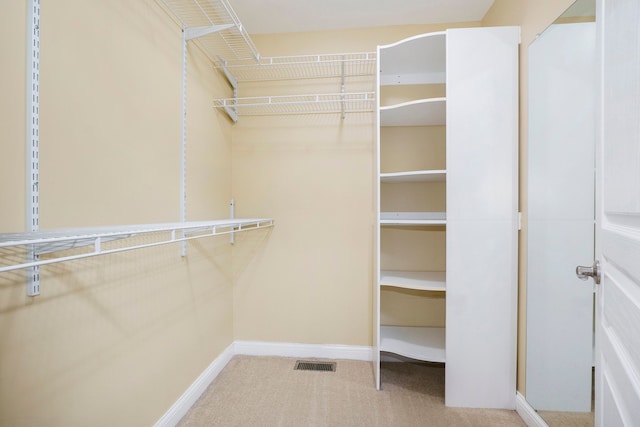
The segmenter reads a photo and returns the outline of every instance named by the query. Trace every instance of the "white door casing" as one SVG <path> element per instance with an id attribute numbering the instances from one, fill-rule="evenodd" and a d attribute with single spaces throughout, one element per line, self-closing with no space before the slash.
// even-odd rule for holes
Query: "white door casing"
<path id="1" fill-rule="evenodd" d="M 598 28 L 601 57 L 600 75 L 601 117 L 598 137 L 596 193 L 597 197 L 596 228 L 596 255 L 601 265 L 602 281 L 596 292 L 596 427 L 640 426 L 640 25 L 640 0 L 597 0 Z"/>

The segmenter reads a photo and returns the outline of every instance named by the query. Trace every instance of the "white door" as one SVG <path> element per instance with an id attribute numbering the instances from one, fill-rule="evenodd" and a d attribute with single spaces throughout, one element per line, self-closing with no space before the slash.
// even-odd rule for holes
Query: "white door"
<path id="1" fill-rule="evenodd" d="M 596 101 L 596 29 L 594 22 L 553 24 L 529 46 L 529 129 L 527 302 L 526 399 L 537 410 L 577 412 L 590 412 L 592 404 L 593 328 L 593 285 L 579 280 L 574 273 L 576 264 L 589 262 L 594 256 L 594 173 Z"/>
<path id="2" fill-rule="evenodd" d="M 597 199 L 596 254 L 601 263 L 602 281 L 597 287 L 596 332 L 596 425 L 604 427 L 625 426 L 640 426 L 640 24 L 640 0 L 598 0 L 600 40 L 602 48 L 602 116 L 599 151 L 597 155 Z"/>

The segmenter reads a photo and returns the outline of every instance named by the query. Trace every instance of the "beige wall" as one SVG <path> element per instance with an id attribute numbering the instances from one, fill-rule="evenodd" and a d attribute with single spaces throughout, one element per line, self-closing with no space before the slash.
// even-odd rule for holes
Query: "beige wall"
<path id="1" fill-rule="evenodd" d="M 268 250 L 260 253 L 252 269 L 239 276 L 235 294 L 234 317 L 235 339 L 243 340 L 372 346 L 374 201 L 373 197 L 375 136 L 374 115 L 353 113 L 342 120 L 338 114 L 297 116 L 242 117 L 233 129 L 233 190 L 238 215 L 274 216 L 276 224 L 269 239 Z M 453 25 L 441 25 L 394 27 L 317 33 L 264 35 L 253 38 L 263 56 L 349 52 L 374 52 L 377 45 L 390 43 L 417 34 L 442 30 Z M 241 95 L 340 92 L 340 79 L 331 81 L 277 82 L 241 86 Z M 399 318 L 389 318 L 389 323 L 437 323 L 443 320 L 442 301 L 434 299 L 438 312 Z M 364 83 L 355 79 L 347 82 L 346 92 L 375 91 L 375 82 L 370 79 Z M 408 295 L 393 294 L 390 301 L 393 306 L 408 299 Z M 432 301 L 422 301 L 416 313 L 427 304 L 434 305 Z M 454 26 L 474 26 L 478 23 L 461 23 Z"/>
<path id="2" fill-rule="evenodd" d="M 518 311 L 519 315 L 518 328 L 518 389 L 523 395 L 525 390 L 526 334 L 526 284 L 527 234 L 526 223 L 527 201 L 527 170 L 528 99 L 527 87 L 528 83 L 528 56 L 527 52 L 529 44 L 569 6 L 575 0 L 496 0 L 482 22 L 483 26 L 521 25 L 520 70 L 520 210 L 523 214 L 523 229 L 520 234 L 519 247 L 519 304 Z"/>
<path id="3" fill-rule="evenodd" d="M 181 258 L 176 244 L 42 267 L 41 296 L 26 298 L 24 272 L 0 273 L 0 426 L 129 426 L 152 425 L 233 340 L 231 247 L 226 236 L 189 243 L 187 258 Z M 40 228 L 52 228 L 179 221 L 182 30 L 153 0 L 132 1 L 64 0 L 56 2 L 42 2 L 41 25 L 40 163 Z M 226 88 L 198 48 L 188 47 L 188 219 L 197 220 L 227 217 L 231 188 L 231 126 L 211 109 L 211 99 Z M 0 18 L 0 48 L 3 60 L 1 84 L 0 186 L 0 233 L 25 230 L 25 124 L 26 0 L 2 3 Z M 22 256 L 1 252 L 0 263 Z"/>
<path id="4" fill-rule="evenodd" d="M 182 260 L 175 245 L 43 267 L 42 296 L 26 298 L 23 273 L 2 273 L 0 284 L 0 425 L 149 425 L 162 415 L 215 357 L 235 339 L 285 342 L 372 345 L 374 132 L 371 114 L 294 116 L 242 118 L 235 126 L 221 113 L 211 110 L 211 98 L 229 95 L 229 89 L 197 48 L 190 44 L 188 94 L 188 218 L 193 220 L 227 217 L 229 199 L 235 196 L 237 216 L 268 216 L 277 219 L 274 229 L 240 234 L 232 250 L 225 236 L 189 244 L 188 257 Z M 174 221 L 179 220 L 180 84 L 181 30 L 153 0 L 139 2 L 66 0 L 42 5 L 41 122 L 41 228 Z M 0 47 L 4 60 L 0 102 L 0 166 L 2 215 L 0 233 L 24 230 L 25 50 L 26 2 L 4 2 L 0 16 Z M 254 37 L 263 56 L 364 51 L 419 33 L 442 30 L 450 24 Z M 526 135 L 526 44 L 571 2 L 497 1 L 483 25 L 523 25 L 522 74 L 522 134 Z M 309 86 L 278 83 L 244 88 L 245 94 L 336 88 L 338 82 L 314 82 Z M 372 84 L 359 82 L 346 89 L 358 90 Z M 520 171 L 526 175 L 526 158 Z M 525 137 L 520 148 L 526 154 Z"/>

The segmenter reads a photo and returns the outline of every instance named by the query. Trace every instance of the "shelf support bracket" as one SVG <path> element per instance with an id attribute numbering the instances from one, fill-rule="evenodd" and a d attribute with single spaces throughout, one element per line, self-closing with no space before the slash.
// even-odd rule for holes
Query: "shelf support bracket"
<path id="1" fill-rule="evenodd" d="M 343 55 L 343 58 L 341 66 L 341 119 L 344 120 L 346 116 L 345 105 L 345 71 L 346 55 Z"/>
<path id="2" fill-rule="evenodd" d="M 225 104 L 223 108 L 227 115 L 236 123 L 238 120 L 237 106 L 238 90 L 238 80 L 232 75 L 227 66 L 227 61 L 221 58 L 217 57 L 217 61 L 221 66 L 220 68 L 223 72 L 233 90 L 233 98 L 235 101 L 235 105 L 232 107 Z"/>
<path id="3" fill-rule="evenodd" d="M 235 204 L 234 199 L 231 199 L 230 204 L 230 219 L 235 219 Z M 235 232 L 232 231 L 230 234 L 230 243 L 233 244 L 235 243 Z"/>
<path id="4" fill-rule="evenodd" d="M 27 101 L 27 122 L 26 143 L 27 147 L 26 160 L 27 183 L 26 206 L 26 219 L 27 231 L 33 232 L 39 230 L 39 60 L 40 54 L 39 50 L 40 42 L 40 0 L 29 0 L 28 4 L 27 25 Z M 40 271 L 38 266 L 32 266 L 27 273 L 27 296 L 33 297 L 40 294 Z M 27 263 L 39 261 L 35 245 L 27 245 Z"/>
<path id="5" fill-rule="evenodd" d="M 229 29 L 235 27 L 235 24 L 226 24 L 222 25 L 206 26 L 187 28 L 185 30 L 186 40 L 190 40 L 201 37 L 206 35 L 215 33 Z"/>

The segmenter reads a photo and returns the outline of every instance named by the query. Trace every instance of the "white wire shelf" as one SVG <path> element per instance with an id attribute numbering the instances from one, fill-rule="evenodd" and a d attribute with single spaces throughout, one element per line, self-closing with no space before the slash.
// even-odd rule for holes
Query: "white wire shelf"
<path id="1" fill-rule="evenodd" d="M 233 59 L 258 60 L 259 54 L 256 47 L 227 0 L 162 0 L 165 5 L 181 23 L 185 32 L 186 39 L 198 38 L 198 42 L 213 59 L 221 58 L 229 60 Z"/>
<path id="2" fill-rule="evenodd" d="M 226 60 L 215 65 L 219 68 L 224 68 L 239 81 L 260 81 L 300 79 L 366 77 L 374 79 L 376 72 L 376 52 L 371 52 L 354 53 L 328 54 L 272 57 L 262 57 L 257 60 Z"/>
<path id="3" fill-rule="evenodd" d="M 116 226 L 111 227 L 68 229 L 19 233 L 10 233 L 0 234 L 0 250 L 14 249 L 18 250 L 22 248 L 33 252 L 37 255 L 49 254 L 60 251 L 89 246 L 94 246 L 89 252 L 43 259 L 31 262 L 13 263 L 9 265 L 0 266 L 0 273 L 15 270 L 34 267 L 61 262 L 151 247 L 201 238 L 270 227 L 274 226 L 274 220 L 269 218 L 251 219 L 229 219 L 209 221 Z M 109 241 L 126 239 L 141 235 L 163 232 L 169 234 L 149 243 L 130 243 L 124 242 L 122 246 L 104 250 L 101 245 Z"/>
<path id="4" fill-rule="evenodd" d="M 218 99 L 214 100 L 215 107 L 224 109 L 236 121 L 237 116 L 290 114 L 335 113 L 373 112 L 375 108 L 375 92 L 363 92 L 361 93 L 292 95 Z"/>

